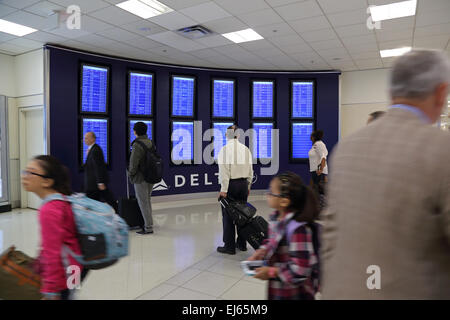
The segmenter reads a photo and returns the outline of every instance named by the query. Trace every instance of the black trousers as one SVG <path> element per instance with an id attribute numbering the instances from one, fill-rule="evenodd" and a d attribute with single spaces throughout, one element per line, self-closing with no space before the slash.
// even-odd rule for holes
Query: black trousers
<path id="1" fill-rule="evenodd" d="M 317 193 L 317 196 L 322 195 L 325 193 L 325 179 L 327 175 L 323 174 L 319 175 L 318 176 L 316 172 L 309 172 L 311 173 L 311 177 L 313 184 L 313 188 L 316 193 Z"/>
<path id="2" fill-rule="evenodd" d="M 117 213 L 118 206 L 114 196 L 112 192 L 107 188 L 104 190 L 98 190 L 100 189 L 94 190 L 90 190 L 86 191 L 86 196 L 94 200 L 100 201 L 104 201 L 110 205 Z"/>
<path id="3" fill-rule="evenodd" d="M 242 248 L 246 247 L 246 240 L 240 236 L 240 229 L 235 225 L 233 221 L 222 206 L 223 226 L 223 239 L 224 245 L 227 250 L 235 251 L 236 243 L 236 228 L 237 230 L 237 242 L 238 246 Z M 246 178 L 240 179 L 234 179 L 230 180 L 228 190 L 226 195 L 234 200 L 247 201 L 248 195 L 248 182 Z"/>

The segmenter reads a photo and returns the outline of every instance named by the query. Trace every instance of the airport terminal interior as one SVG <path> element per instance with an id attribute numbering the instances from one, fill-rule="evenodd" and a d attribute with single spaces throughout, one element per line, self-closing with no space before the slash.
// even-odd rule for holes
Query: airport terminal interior
<path id="1" fill-rule="evenodd" d="M 12 246 L 32 257 L 39 253 L 40 233 L 37 211 L 42 200 L 21 186 L 21 173 L 34 156 L 44 154 L 54 155 L 69 169 L 74 192 L 84 192 L 84 169 L 88 147 L 83 140 L 87 132 L 95 132 L 98 145 L 102 148 L 109 178 L 108 186 L 117 201 L 135 193 L 126 171 L 135 134 L 133 125 L 143 121 L 163 160 L 162 180 L 152 186 L 153 233 L 141 235 L 129 230 L 129 254 L 110 267 L 91 271 L 76 294 L 75 299 L 112 300 L 266 300 L 268 283 L 244 274 L 240 264 L 255 252 L 251 245 L 233 255 L 218 253 L 215 248 L 223 245 L 222 209 L 218 201 L 220 187 L 218 176 L 217 154 L 226 142 L 224 135 L 211 139 L 210 131 L 224 133 L 230 125 L 236 124 L 250 140 L 249 129 L 259 137 L 250 147 L 254 160 L 254 174 L 248 201 L 257 209 L 256 214 L 267 220 L 272 210 L 267 204 L 266 195 L 272 176 L 289 170 L 299 175 L 305 184 L 310 184 L 308 153 L 312 145 L 310 135 L 315 130 L 324 130 L 323 140 L 330 154 L 339 141 L 365 127 L 371 112 L 388 110 L 391 103 L 388 90 L 389 73 L 396 57 L 416 48 L 441 50 L 450 57 L 450 0 L 213 0 L 0 0 L 0 254 Z M 445 131 L 450 131 L 450 94 L 448 102 L 435 126 Z M 393 5 L 385 14 L 381 9 Z"/>

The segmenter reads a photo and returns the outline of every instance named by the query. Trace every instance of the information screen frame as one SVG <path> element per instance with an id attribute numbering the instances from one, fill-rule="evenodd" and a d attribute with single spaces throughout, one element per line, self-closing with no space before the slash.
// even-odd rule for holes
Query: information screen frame
<path id="1" fill-rule="evenodd" d="M 316 92 L 317 88 L 316 81 L 315 79 L 296 79 L 291 78 L 289 81 L 289 118 L 292 120 L 305 120 L 312 121 L 315 119 L 317 112 L 316 107 L 317 105 L 316 100 L 317 96 Z M 313 95 L 312 104 L 313 102 L 312 111 L 312 116 L 310 117 L 294 117 L 293 113 L 293 107 L 294 109 L 293 102 L 293 85 L 295 82 L 299 82 L 312 83 L 313 85 Z"/>
<path id="2" fill-rule="evenodd" d="M 211 98 L 210 105 L 211 119 L 218 120 L 235 120 L 236 118 L 237 112 L 236 108 L 237 104 L 237 84 L 236 86 L 237 81 L 235 78 L 215 77 L 211 77 L 210 86 L 210 100 Z M 233 81 L 233 115 L 230 117 L 220 117 L 214 116 L 214 83 L 216 80 L 219 81 Z"/>
<path id="3" fill-rule="evenodd" d="M 150 71 L 146 71 L 134 69 L 128 69 L 127 72 L 127 117 L 152 118 L 154 117 L 154 113 L 156 109 L 154 106 L 154 102 L 156 101 L 155 96 L 156 92 L 155 85 L 156 77 L 155 72 Z M 131 74 L 135 73 L 147 75 L 151 75 L 152 77 L 152 87 L 151 92 L 152 90 L 151 105 L 151 113 L 150 115 L 146 115 L 134 114 L 130 113 L 130 90 Z"/>
<path id="4" fill-rule="evenodd" d="M 99 116 L 105 116 L 109 114 L 110 106 L 109 107 L 110 102 L 110 98 L 111 78 L 111 65 L 93 63 L 82 61 L 80 61 L 79 66 L 79 84 L 78 82 L 79 90 L 79 110 L 80 114 L 86 115 Z M 84 66 L 100 68 L 107 69 L 107 78 L 106 97 L 106 101 L 105 112 L 98 112 L 84 111 L 82 110 L 83 88 L 83 68 Z"/>
<path id="5" fill-rule="evenodd" d="M 230 119 L 229 121 L 221 120 L 215 121 L 211 121 L 210 126 L 211 129 L 214 129 L 214 124 L 229 124 L 233 125 L 237 124 L 233 121 L 230 121 L 234 119 Z M 215 148 L 213 148 L 213 152 L 212 155 L 215 161 L 215 164 L 217 164 L 217 158 L 215 156 Z M 215 137 L 213 134 L 211 141 L 211 143 L 215 143 Z M 220 153 L 220 150 L 219 151 Z"/>
<path id="6" fill-rule="evenodd" d="M 250 106 L 249 110 L 250 114 L 250 120 L 262 121 L 267 120 L 275 119 L 276 101 L 276 80 L 274 79 L 262 78 L 253 78 L 251 79 L 250 80 Z M 253 97 L 254 83 L 257 82 L 270 82 L 273 84 L 272 89 L 272 117 L 255 117 L 253 116 L 254 112 L 254 102 Z"/>
<path id="7" fill-rule="evenodd" d="M 188 119 L 190 120 L 176 119 L 172 119 L 170 122 L 170 127 L 169 144 L 169 148 L 170 166 L 182 166 L 180 165 L 189 166 L 194 165 L 194 154 L 195 150 L 194 141 L 195 127 L 194 120 Z M 174 141 L 172 141 L 172 137 L 174 122 L 187 122 L 192 123 L 193 128 L 191 144 L 192 144 L 192 148 L 191 159 L 190 158 L 191 163 L 189 164 L 185 163 L 177 164 L 172 161 L 172 152 L 174 144 Z M 182 160 L 177 160 L 180 161 L 186 161 L 190 159 L 184 159 Z"/>
<path id="8" fill-rule="evenodd" d="M 250 126 L 250 128 L 254 129 L 254 125 L 255 123 L 260 124 L 272 124 L 272 129 L 277 129 L 276 126 L 276 121 L 267 121 L 261 120 L 263 121 L 251 121 Z M 256 157 L 258 156 L 254 154 L 254 150 L 250 149 L 253 159 L 258 160 L 269 160 L 273 159 L 273 146 L 272 144 L 271 155 L 272 153 L 272 158 Z M 253 141 L 257 143 L 259 141 Z M 273 140 L 273 135 L 272 138 Z M 274 144 L 276 143 L 275 141 Z"/>
<path id="9" fill-rule="evenodd" d="M 171 74 L 170 77 L 170 118 L 191 120 L 195 119 L 197 112 L 196 113 L 197 101 L 197 76 L 193 75 L 183 74 L 175 73 L 177 74 Z M 173 88 L 174 78 L 177 78 L 176 77 L 192 79 L 194 80 L 193 96 L 192 115 L 193 116 L 175 115 L 174 116 L 173 109 Z"/>
<path id="10" fill-rule="evenodd" d="M 316 130 L 316 125 L 315 121 L 311 120 L 292 120 L 290 121 L 289 130 L 289 159 L 290 163 L 309 163 L 309 159 L 307 155 L 306 158 L 294 158 L 293 155 L 293 128 L 294 124 L 312 124 L 312 131 Z M 310 138 L 309 136 L 308 139 Z"/>
<path id="11" fill-rule="evenodd" d="M 127 136 L 126 134 L 127 140 L 127 153 L 130 154 L 131 154 L 131 142 L 130 140 L 131 136 L 130 132 L 132 128 L 131 127 L 131 121 L 153 122 L 152 123 L 151 133 L 152 137 L 152 142 L 155 141 L 155 135 L 154 137 L 155 129 L 155 122 L 153 118 L 141 118 L 129 117 L 131 118 L 127 118 Z M 148 137 L 148 132 L 147 135 Z"/>
<path id="12" fill-rule="evenodd" d="M 111 145 L 111 120 L 105 117 L 93 116 L 83 115 L 79 117 L 79 133 L 78 146 L 79 158 L 78 156 L 79 162 L 79 167 L 84 170 L 84 164 L 83 160 L 84 156 L 83 151 L 84 144 L 83 127 L 83 121 L 86 119 L 107 120 L 107 140 L 108 138 L 107 146 L 107 150 L 102 150 L 107 159 L 106 164 L 107 168 L 109 169 L 111 165 L 111 151 L 110 153 Z"/>

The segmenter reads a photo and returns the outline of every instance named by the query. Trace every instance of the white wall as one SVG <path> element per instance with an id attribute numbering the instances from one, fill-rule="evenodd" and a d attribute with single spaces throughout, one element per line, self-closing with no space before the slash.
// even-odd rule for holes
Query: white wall
<path id="1" fill-rule="evenodd" d="M 19 108 L 23 108 L 37 106 L 42 106 L 44 101 L 43 96 L 44 89 L 43 72 L 43 49 L 39 49 L 28 53 L 16 56 L 11 56 L 0 54 L 0 95 L 5 95 L 9 97 L 8 102 L 8 124 L 10 161 L 9 165 L 10 175 L 11 201 L 14 208 L 20 206 L 20 186 L 19 137 Z"/>
<path id="2" fill-rule="evenodd" d="M 341 138 L 342 138 L 354 132 L 367 124 L 368 115 L 372 112 L 380 110 L 386 110 L 390 103 L 388 92 L 388 77 L 390 69 L 376 69 L 374 70 L 343 72 L 341 76 L 341 106 L 340 115 Z"/>

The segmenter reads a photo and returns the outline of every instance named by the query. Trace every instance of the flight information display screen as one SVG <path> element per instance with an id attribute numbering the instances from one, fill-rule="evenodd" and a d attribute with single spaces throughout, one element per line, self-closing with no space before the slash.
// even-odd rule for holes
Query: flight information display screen
<path id="1" fill-rule="evenodd" d="M 291 155 L 293 159 L 308 159 L 308 153 L 312 146 L 312 143 L 310 139 L 310 136 L 313 131 L 313 123 L 292 123 L 291 133 L 292 133 L 291 141 L 292 145 L 292 155 Z"/>
<path id="2" fill-rule="evenodd" d="M 273 106 L 274 84 L 272 81 L 253 81 L 253 91 L 252 95 L 253 97 L 252 114 L 253 118 L 273 118 Z"/>
<path id="3" fill-rule="evenodd" d="M 313 118 L 313 105 L 314 85 L 312 81 L 307 82 L 303 81 L 302 82 L 298 81 L 294 81 L 292 84 L 292 108 L 291 112 L 293 118 Z"/>
<path id="4" fill-rule="evenodd" d="M 194 97 L 195 79 L 188 77 L 183 77 L 173 76 L 172 79 L 172 116 L 188 117 L 192 117 L 194 112 Z"/>
<path id="5" fill-rule="evenodd" d="M 106 119 L 82 118 L 82 159 L 84 164 L 86 162 L 88 146 L 84 142 L 84 135 L 88 132 L 94 132 L 96 136 L 96 142 L 101 148 L 103 152 L 105 160 L 105 163 L 108 163 L 108 120 Z"/>
<path id="6" fill-rule="evenodd" d="M 233 125 L 233 123 L 232 122 L 228 123 L 220 122 L 214 122 L 213 125 L 213 129 L 218 129 L 221 133 L 221 135 L 214 135 L 214 157 L 216 160 L 219 153 L 223 146 L 225 146 L 227 142 L 226 138 L 226 134 L 227 128 Z"/>
<path id="7" fill-rule="evenodd" d="M 194 122 L 189 122 L 181 121 L 179 122 L 173 122 L 172 127 L 172 160 L 176 161 L 189 160 L 193 160 L 193 146 L 194 126 Z"/>
<path id="8" fill-rule="evenodd" d="M 131 149 L 131 144 L 136 138 L 136 136 L 134 134 L 134 129 L 133 131 L 134 125 L 138 122 L 142 122 L 146 124 L 148 129 L 147 130 L 147 135 L 150 140 L 152 140 L 152 121 L 150 120 L 129 120 L 129 141 L 130 151 Z"/>
<path id="9" fill-rule="evenodd" d="M 82 112 L 105 113 L 107 112 L 107 99 L 108 77 L 108 68 L 86 65 L 82 65 L 82 93 L 81 110 Z"/>
<path id="10" fill-rule="evenodd" d="M 153 75 L 151 74 L 140 73 L 130 72 L 129 77 L 129 114 L 131 115 L 152 116 L 152 104 L 153 82 Z"/>
<path id="11" fill-rule="evenodd" d="M 253 157 L 257 159 L 267 159 L 272 158 L 272 135 L 273 123 L 253 123 L 253 128 L 255 131 L 255 136 L 253 142 Z"/>
<path id="12" fill-rule="evenodd" d="M 234 80 L 213 80 L 213 117 L 231 118 L 234 117 Z"/>

